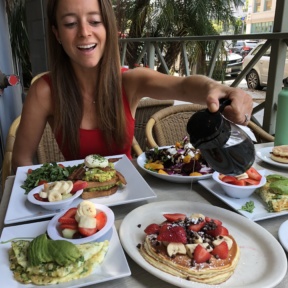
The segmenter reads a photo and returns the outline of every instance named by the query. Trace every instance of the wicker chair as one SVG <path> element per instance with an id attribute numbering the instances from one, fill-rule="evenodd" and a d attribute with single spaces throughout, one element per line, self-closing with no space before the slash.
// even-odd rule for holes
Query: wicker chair
<path id="1" fill-rule="evenodd" d="M 251 130 L 254 134 L 257 141 L 257 143 L 261 143 L 274 142 L 274 136 L 273 136 L 267 132 L 262 128 L 253 122 L 251 121 L 250 120 L 247 126 L 251 129 Z"/>
<path id="2" fill-rule="evenodd" d="M 158 111 L 167 107 L 173 106 L 174 104 L 174 100 L 157 100 L 149 98 L 143 98 L 139 103 L 136 111 L 135 120 L 135 128 L 134 135 L 138 142 L 142 150 L 145 151 L 147 147 L 147 142 L 145 132 L 146 125 L 151 116 Z"/>
<path id="3" fill-rule="evenodd" d="M 188 121 L 194 112 L 205 108 L 207 107 L 202 105 L 196 104 L 184 104 L 180 105 L 177 105 L 163 109 L 153 114 L 147 123 L 145 131 L 149 148 L 153 148 L 159 146 L 163 146 L 172 145 L 181 140 L 187 135 L 186 126 Z"/>

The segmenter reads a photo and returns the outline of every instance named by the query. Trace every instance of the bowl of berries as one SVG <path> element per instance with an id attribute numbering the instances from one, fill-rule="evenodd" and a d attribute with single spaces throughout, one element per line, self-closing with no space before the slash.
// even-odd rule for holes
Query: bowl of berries
<path id="1" fill-rule="evenodd" d="M 115 217 L 113 211 L 107 206 L 101 204 L 97 204 L 87 200 L 84 200 L 79 203 L 77 207 L 70 208 L 56 215 L 48 222 L 47 233 L 52 240 L 66 240 L 76 244 L 81 244 L 95 241 L 100 242 L 111 239 L 112 233 L 112 228 L 114 224 Z"/>
<path id="2" fill-rule="evenodd" d="M 82 181 L 78 181 L 74 182 L 70 181 L 54 181 L 56 182 L 46 183 L 38 186 L 29 192 L 27 196 L 28 201 L 33 204 L 38 205 L 47 210 L 62 210 L 66 208 L 77 198 L 82 194 L 83 190 L 86 186 L 88 182 Z"/>
<path id="3" fill-rule="evenodd" d="M 234 198 L 246 198 L 252 195 L 256 189 L 261 187 L 265 185 L 266 183 L 265 170 L 261 170 L 257 171 L 254 167 L 250 167 L 246 172 L 240 175 L 236 176 L 226 175 L 216 172 L 212 173 L 212 178 L 217 182 L 228 196 Z"/>

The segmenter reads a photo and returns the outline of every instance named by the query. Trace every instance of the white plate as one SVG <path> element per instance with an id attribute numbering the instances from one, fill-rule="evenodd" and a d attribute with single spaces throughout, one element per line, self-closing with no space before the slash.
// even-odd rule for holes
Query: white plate
<path id="1" fill-rule="evenodd" d="M 157 173 L 147 169 L 143 166 L 146 164 L 146 159 L 145 152 L 143 153 L 137 157 L 137 163 L 141 169 L 154 176 L 163 180 L 176 183 L 189 183 L 200 180 L 207 179 L 212 177 L 212 174 L 213 173 L 200 176 L 192 176 L 172 175 L 166 175 Z M 172 147 L 170 146 L 163 146 L 158 148 L 161 149 Z"/>
<path id="2" fill-rule="evenodd" d="M 287 260 L 285 252 L 277 240 L 266 230 L 257 224 L 236 213 L 208 204 L 196 203 L 185 201 L 165 201 L 163 202 L 154 202 L 137 208 L 128 214 L 124 219 L 120 227 L 119 234 L 122 245 L 125 250 L 133 260 L 143 268 L 155 276 L 174 285 L 182 287 L 215 287 L 215 285 L 206 285 L 190 281 L 173 276 L 158 269 L 146 262 L 139 252 L 137 245 L 143 242 L 145 235 L 143 231 L 148 224 L 155 223 L 160 223 L 164 220 L 163 213 L 176 213 L 178 212 L 187 214 L 196 213 L 200 213 L 221 220 L 235 239 L 240 247 L 240 257 L 239 262 L 233 275 L 224 283 L 216 287 L 267 288 L 275 287 L 285 277 L 287 270 Z"/>
<path id="3" fill-rule="evenodd" d="M 11 246 L 11 243 L 0 244 L 0 275 L 6 275 L 1 277 L 1 287 L 18 288 L 42 287 L 53 288 L 70 288 L 83 287 L 94 284 L 108 281 L 132 275 L 124 254 L 124 252 L 121 246 L 116 229 L 113 226 L 113 232 L 108 252 L 102 264 L 96 268 L 94 272 L 87 277 L 80 279 L 55 285 L 41 286 L 37 286 L 30 284 L 21 284 L 14 280 L 12 271 L 9 268 L 8 250 Z M 28 224 L 8 227 L 4 228 L 1 237 L 1 241 L 6 241 L 16 237 L 35 237 L 43 233 L 45 233 L 48 221 L 39 222 Z"/>
<path id="4" fill-rule="evenodd" d="M 279 240 L 282 245 L 287 252 L 288 252 L 288 220 L 284 221 L 286 222 L 283 222 L 279 228 L 278 233 Z"/>
<path id="5" fill-rule="evenodd" d="M 122 189 L 120 189 L 114 194 L 110 196 L 91 199 L 88 199 L 92 202 L 101 204 L 111 206 L 140 201 L 152 198 L 156 198 L 156 195 L 131 162 L 126 155 L 117 155 L 109 158 L 117 157 L 123 157 L 115 163 L 115 167 L 119 172 L 123 174 L 128 184 Z M 19 223 L 24 221 L 47 218 L 55 215 L 58 211 L 49 211 L 35 205 L 34 205 L 27 200 L 24 189 L 20 187 L 23 184 L 27 177 L 27 172 L 29 168 L 33 169 L 43 166 L 41 165 L 36 165 L 32 166 L 18 167 L 9 203 L 7 208 L 7 212 L 4 221 L 5 224 Z M 82 160 L 73 161 L 61 162 L 64 166 L 73 166 L 84 162 Z M 82 201 L 81 197 L 74 200 L 69 207 L 75 207 Z"/>
<path id="6" fill-rule="evenodd" d="M 278 162 L 271 159 L 270 154 L 272 152 L 272 148 L 275 146 L 270 146 L 272 147 L 265 147 L 260 149 L 256 151 L 256 155 L 262 160 L 267 163 L 277 167 L 284 168 L 288 169 L 288 164 Z"/>
<path id="7" fill-rule="evenodd" d="M 71 196 L 68 198 L 64 199 L 60 201 L 48 202 L 50 201 L 45 202 L 35 199 L 34 194 L 36 194 L 44 190 L 44 184 L 36 187 L 29 192 L 27 196 L 28 201 L 29 201 L 33 204 L 38 205 L 43 208 L 47 210 L 53 210 L 64 209 L 69 206 L 72 202 L 82 194 L 83 190 L 79 190 Z"/>
<path id="8" fill-rule="evenodd" d="M 253 221 L 257 221 L 280 216 L 286 215 L 288 214 L 288 210 L 279 212 L 268 212 L 266 208 L 267 207 L 263 200 L 257 194 L 253 193 L 250 197 L 246 198 L 238 199 L 227 196 L 225 192 L 220 185 L 213 180 L 208 179 L 208 180 L 199 181 L 199 185 L 200 184 L 213 194 L 232 208 L 239 213 Z M 252 200 L 254 202 L 255 208 L 252 213 L 247 212 L 239 209 L 247 202 Z"/>

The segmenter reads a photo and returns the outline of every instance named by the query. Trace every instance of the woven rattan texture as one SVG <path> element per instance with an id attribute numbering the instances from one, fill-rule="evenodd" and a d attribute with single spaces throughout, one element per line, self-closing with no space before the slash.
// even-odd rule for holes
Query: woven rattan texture
<path id="1" fill-rule="evenodd" d="M 140 101 L 136 111 L 135 120 L 135 128 L 134 135 L 139 145 L 144 152 L 147 148 L 147 145 L 145 133 L 145 128 L 148 121 L 152 115 L 158 111 L 167 107 L 173 106 L 174 102 L 174 100 L 158 100 L 147 98 L 144 99 Z"/>

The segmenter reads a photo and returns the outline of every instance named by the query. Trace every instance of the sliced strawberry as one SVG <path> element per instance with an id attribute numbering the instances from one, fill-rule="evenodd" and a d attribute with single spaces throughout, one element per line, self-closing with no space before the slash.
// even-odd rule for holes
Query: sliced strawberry
<path id="1" fill-rule="evenodd" d="M 31 174 L 33 171 L 34 170 L 30 168 L 29 170 L 28 168 L 27 174 Z"/>
<path id="2" fill-rule="evenodd" d="M 67 218 L 74 218 L 76 214 L 77 210 L 77 208 L 75 207 L 68 209 L 62 217 Z"/>
<path id="3" fill-rule="evenodd" d="M 65 167 L 64 165 L 59 163 L 58 166 L 62 168 L 66 168 Z"/>
<path id="4" fill-rule="evenodd" d="M 61 230 L 68 229 L 74 230 L 78 230 L 78 224 L 76 223 L 77 224 L 62 223 L 61 223 L 59 227 L 60 227 Z"/>
<path id="5" fill-rule="evenodd" d="M 97 232 L 97 228 L 96 227 L 94 228 L 88 228 L 78 227 L 78 230 L 80 234 L 87 237 L 92 235 L 96 233 Z"/>
<path id="6" fill-rule="evenodd" d="M 216 258 L 225 259 L 228 257 L 228 253 L 229 251 L 228 246 L 226 242 L 227 241 L 224 241 L 222 242 L 214 248 L 211 252 L 211 254 L 215 256 Z"/>
<path id="7" fill-rule="evenodd" d="M 156 234 L 160 231 L 160 226 L 157 224 L 153 223 L 153 224 L 148 225 L 145 229 L 144 231 L 147 235 Z"/>
<path id="8" fill-rule="evenodd" d="M 170 222 L 182 221 L 183 220 L 186 218 L 186 215 L 181 213 L 174 213 L 172 214 L 163 214 L 164 217 Z"/>
<path id="9" fill-rule="evenodd" d="M 232 183 L 231 184 L 239 186 L 246 186 L 246 183 L 244 179 L 237 179 Z"/>
<path id="10" fill-rule="evenodd" d="M 41 179 L 43 180 L 39 180 L 38 185 L 38 186 L 48 183 L 48 181 Z"/>
<path id="11" fill-rule="evenodd" d="M 227 228 L 223 226 L 217 226 L 217 228 L 212 230 L 208 230 L 206 231 L 207 233 L 208 234 L 214 237 L 221 236 L 219 235 L 224 236 L 230 235 L 229 234 L 229 232 Z"/>
<path id="12" fill-rule="evenodd" d="M 78 180 L 73 183 L 73 187 L 71 191 L 71 193 L 74 193 L 78 191 L 86 188 L 88 184 L 87 183 L 86 181 Z"/>
<path id="13" fill-rule="evenodd" d="M 75 218 L 71 218 L 67 217 L 66 218 L 62 216 L 62 218 L 61 216 L 58 220 L 59 223 L 66 224 L 74 224 L 76 225 L 78 223 Z"/>
<path id="14" fill-rule="evenodd" d="M 163 232 L 168 230 L 172 225 L 171 223 L 166 223 L 162 225 L 161 226 L 159 232 L 159 234 Z"/>
<path id="15" fill-rule="evenodd" d="M 107 217 L 105 213 L 101 211 L 102 212 L 97 213 L 95 217 L 97 221 L 96 224 L 97 222 L 97 230 L 101 230 L 105 225 L 107 221 Z"/>
<path id="16" fill-rule="evenodd" d="M 186 243 L 187 241 L 187 237 L 186 232 L 184 228 L 179 226 L 170 226 L 167 230 L 160 233 L 157 238 L 158 241 L 172 242 L 181 243 Z"/>
<path id="17" fill-rule="evenodd" d="M 217 225 L 215 226 L 221 226 L 222 224 L 222 222 L 220 220 L 209 217 L 205 217 L 205 221 L 209 223 L 209 222 L 213 222 Z"/>
<path id="18" fill-rule="evenodd" d="M 33 194 L 34 198 L 39 201 L 46 202 L 48 202 L 48 198 L 43 198 L 38 194 L 40 193 L 37 193 Z"/>
<path id="19" fill-rule="evenodd" d="M 254 167 L 250 167 L 246 172 L 248 175 L 250 179 L 252 179 L 260 181 L 262 177 L 262 176 Z"/>
<path id="20" fill-rule="evenodd" d="M 260 182 L 260 180 L 255 180 L 253 179 L 247 178 L 243 180 L 245 181 L 247 185 L 258 185 Z"/>
<path id="21" fill-rule="evenodd" d="M 193 255 L 193 257 L 196 263 L 203 263 L 208 261 L 211 257 L 211 255 L 205 248 L 198 244 L 195 249 Z"/>
<path id="22" fill-rule="evenodd" d="M 201 222 L 197 224 L 192 224 L 187 228 L 190 230 L 196 232 L 200 231 L 205 225 L 206 224 L 203 220 L 203 222 Z"/>
<path id="23" fill-rule="evenodd" d="M 226 175 L 224 176 L 220 179 L 219 177 L 220 180 L 226 183 L 232 184 L 233 183 L 237 180 L 237 178 L 233 176 Z"/>

